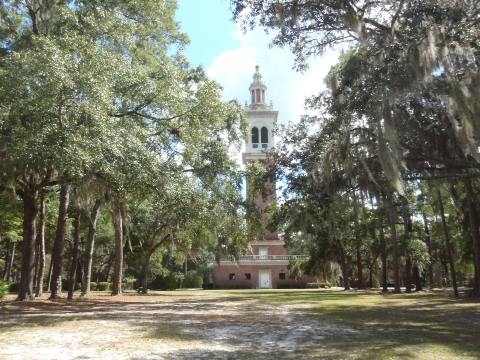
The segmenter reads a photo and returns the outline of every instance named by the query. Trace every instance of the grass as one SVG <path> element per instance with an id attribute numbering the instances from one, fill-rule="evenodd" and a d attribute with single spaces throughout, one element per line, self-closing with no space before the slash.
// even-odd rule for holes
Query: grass
<path id="1" fill-rule="evenodd" d="M 0 337 L 4 346 L 0 351 L 0 357 L 19 358 L 26 356 L 40 358 L 38 351 L 43 345 L 48 347 L 52 334 L 59 333 L 77 339 L 84 350 L 105 357 L 137 358 L 161 356 L 180 358 L 187 356 L 198 358 L 250 358 L 403 359 L 480 359 L 480 302 L 473 299 L 455 299 L 441 294 L 423 293 L 419 294 L 383 295 L 371 292 L 350 292 L 318 290 L 256 290 L 159 292 L 144 296 L 133 294 L 114 298 L 98 293 L 87 301 L 60 302 L 53 304 L 45 300 L 19 304 L 6 301 L 0 302 Z M 38 343 L 26 342 L 19 347 L 15 338 L 38 338 Z M 88 333 L 97 330 L 101 335 L 92 339 Z M 68 340 L 60 345 L 68 348 Z M 114 339 L 126 339 L 121 344 Z"/>
<path id="2" fill-rule="evenodd" d="M 352 334 L 344 335 L 340 333 L 324 342 L 321 354 L 335 357 L 352 353 L 361 358 L 450 359 L 465 358 L 480 359 L 480 302 L 476 299 L 456 299 L 443 295 L 427 293 L 419 294 L 385 295 L 374 293 L 336 292 L 324 291 L 320 292 L 300 291 L 290 292 L 278 291 L 229 293 L 233 296 L 254 296 L 264 303 L 279 304 L 309 304 L 315 315 L 339 324 L 347 325 L 358 331 Z"/>

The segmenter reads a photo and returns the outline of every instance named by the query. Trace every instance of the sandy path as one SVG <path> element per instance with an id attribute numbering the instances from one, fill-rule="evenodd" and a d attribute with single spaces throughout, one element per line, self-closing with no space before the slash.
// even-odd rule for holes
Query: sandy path
<path id="1" fill-rule="evenodd" d="M 270 305 L 254 299 L 219 296 L 211 293 L 205 294 L 194 295 L 122 296 L 113 300 L 98 296 L 83 302 L 53 304 L 46 301 L 37 301 L 25 304 L 8 303 L 0 308 L 0 359 L 161 359 L 200 358 L 209 359 L 282 358 L 309 358 L 315 349 L 320 349 L 322 341 L 338 334 L 355 333 L 354 329 L 330 323 L 313 314 L 308 304 Z"/>

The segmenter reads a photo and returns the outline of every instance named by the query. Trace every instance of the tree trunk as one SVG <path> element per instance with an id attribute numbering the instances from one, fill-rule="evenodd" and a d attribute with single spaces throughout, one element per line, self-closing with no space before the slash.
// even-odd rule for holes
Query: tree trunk
<path id="1" fill-rule="evenodd" d="M 357 276 L 357 289 L 364 289 L 363 278 L 363 267 L 362 262 L 361 245 L 362 245 L 359 226 L 358 221 L 359 214 L 358 213 L 358 209 L 357 196 L 354 190 L 353 195 L 354 218 L 355 236 L 356 256 Z"/>
<path id="2" fill-rule="evenodd" d="M 471 235 L 473 243 L 474 261 L 475 275 L 474 273 L 473 294 L 480 297 L 480 235 L 478 217 L 478 213 L 476 205 L 474 192 L 470 179 L 465 179 L 465 186 L 467 194 L 467 202 Z"/>
<path id="3" fill-rule="evenodd" d="M 83 262 L 84 264 L 84 270 L 82 276 L 82 283 L 81 296 L 88 296 L 90 292 L 92 267 L 96 232 L 97 221 L 99 216 L 99 212 L 101 204 L 101 200 L 97 199 L 92 209 L 90 214 L 88 234 L 87 235 L 86 248 Z"/>
<path id="4" fill-rule="evenodd" d="M 361 248 L 361 241 L 357 239 L 356 246 L 356 255 L 357 275 L 358 281 L 357 285 L 358 289 L 364 289 L 363 278 L 363 272 Z"/>
<path id="5" fill-rule="evenodd" d="M 45 266 L 45 206 L 44 195 L 42 194 L 40 198 L 39 215 L 39 226 L 37 234 L 36 244 L 38 265 L 36 268 L 35 296 L 38 297 L 42 296 L 43 292 L 43 286 Z"/>
<path id="6" fill-rule="evenodd" d="M 459 297 L 456 275 L 452 246 L 448 229 L 445 217 L 444 207 L 441 193 L 439 189 L 437 189 L 437 193 L 438 199 L 441 215 L 442 223 L 446 244 L 447 255 L 450 268 L 450 273 L 455 297 Z"/>
<path id="7" fill-rule="evenodd" d="M 369 287 L 370 289 L 373 288 L 373 279 L 374 265 L 372 265 L 369 269 Z"/>
<path id="8" fill-rule="evenodd" d="M 378 219 L 379 217 L 380 233 L 380 241 L 382 248 L 381 254 L 382 272 L 382 292 L 387 293 L 388 291 L 388 280 L 387 247 L 383 225 L 383 223 L 384 225 L 382 212 L 381 212 L 379 208 L 379 214 Z"/>
<path id="9" fill-rule="evenodd" d="M 75 288 L 77 277 L 76 279 L 77 268 L 79 260 L 79 253 L 80 233 L 81 215 L 81 211 L 77 210 L 76 212 L 73 226 L 74 226 L 73 242 L 72 257 L 69 274 L 68 283 L 68 294 L 67 299 L 72 301 Z"/>
<path id="10" fill-rule="evenodd" d="M 387 253 L 385 248 L 382 252 L 382 292 L 386 293 L 387 291 L 388 293 L 388 276 L 387 257 Z"/>
<path id="11" fill-rule="evenodd" d="M 406 292 L 409 293 L 412 291 L 412 285 L 411 287 L 412 281 L 412 265 L 410 256 L 408 256 L 406 257 L 405 268 L 405 284 Z"/>
<path id="12" fill-rule="evenodd" d="M 427 273 L 429 284 L 430 289 L 433 289 L 434 285 L 433 268 L 433 256 L 431 240 L 430 233 L 428 225 L 428 222 L 425 213 L 422 213 L 423 220 L 424 224 L 425 238 L 428 253 L 429 257 L 429 261 L 427 265 Z"/>
<path id="13" fill-rule="evenodd" d="M 400 285 L 400 280 L 399 257 L 399 251 L 397 235 L 396 226 L 396 212 L 395 208 L 393 204 L 389 204 L 389 219 L 390 223 L 391 239 L 393 247 L 393 267 L 395 287 L 394 292 L 399 293 L 401 292 Z"/>
<path id="14" fill-rule="evenodd" d="M 143 274 L 142 281 L 142 292 L 143 294 L 147 294 L 148 292 L 148 277 L 150 270 L 150 261 L 152 254 L 151 252 L 148 252 L 146 255 L 142 270 Z"/>
<path id="15" fill-rule="evenodd" d="M 9 258 L 10 252 L 11 241 L 7 240 L 6 246 L 5 249 L 4 263 L 4 267 L 2 275 L 2 279 L 6 281 L 8 281 L 8 279 L 6 279 L 6 275 L 8 267 L 9 262 Z"/>
<path id="16" fill-rule="evenodd" d="M 11 241 L 10 241 L 6 249 L 5 264 L 3 276 L 3 280 L 10 282 L 11 280 L 11 274 L 14 262 L 15 257 L 16 243 Z"/>
<path id="17" fill-rule="evenodd" d="M 343 280 L 344 290 L 350 290 L 349 271 L 347 262 L 344 260 L 342 260 L 342 264 L 341 265 Z"/>
<path id="18" fill-rule="evenodd" d="M 21 301 L 30 300 L 33 298 L 33 287 L 34 265 L 35 237 L 36 198 L 37 196 L 37 191 L 26 189 L 23 195 L 23 206 L 24 210 L 23 227 L 23 243 L 21 269 L 21 275 L 17 300 Z"/>
<path id="19" fill-rule="evenodd" d="M 112 295 L 118 295 L 122 293 L 122 286 L 123 264 L 123 221 L 121 212 L 119 207 L 115 207 L 112 212 L 112 216 L 115 236 L 115 255 L 113 271 L 112 282 Z"/>
<path id="20" fill-rule="evenodd" d="M 418 292 L 422 290 L 421 278 L 419 268 L 417 264 L 414 264 L 413 269 L 413 278 L 415 285 L 415 291 Z"/>
<path id="21" fill-rule="evenodd" d="M 63 254 L 63 249 L 67 225 L 67 220 L 69 200 L 70 185 L 66 184 L 61 185 L 59 200 L 60 198 L 57 226 L 55 239 L 52 252 L 52 269 L 51 290 L 50 299 L 57 299 L 60 291 L 61 293 L 61 278 Z"/>
<path id="22" fill-rule="evenodd" d="M 53 263 L 51 258 L 50 260 L 48 276 L 47 291 L 50 292 L 51 288 L 52 275 Z"/>

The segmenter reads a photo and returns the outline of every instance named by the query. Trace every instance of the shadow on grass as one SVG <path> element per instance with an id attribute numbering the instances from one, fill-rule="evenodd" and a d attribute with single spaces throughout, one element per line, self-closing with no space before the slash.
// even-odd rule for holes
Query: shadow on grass
<path id="1" fill-rule="evenodd" d="M 55 303 L 44 301 L 21 303 L 1 303 L 0 308 L 0 331 L 12 331 L 12 327 L 53 327 L 65 321 L 92 321 L 105 320 L 126 322 L 142 337 L 168 343 L 180 343 L 179 349 L 168 353 L 168 358 L 260 358 L 287 358 L 291 357 L 340 359 L 345 357 L 362 358 L 456 358 L 465 357 L 480 358 L 480 304 L 472 300 L 457 300 L 443 296 L 428 294 L 398 295 L 382 295 L 371 293 L 312 291 L 246 291 L 199 292 L 199 296 L 173 293 L 128 298 L 118 301 L 114 298 L 77 300 L 69 303 L 62 301 Z M 201 348 L 192 353 L 187 350 L 191 341 L 212 344 L 212 348 Z M 263 353 L 266 348 L 272 353 Z"/>

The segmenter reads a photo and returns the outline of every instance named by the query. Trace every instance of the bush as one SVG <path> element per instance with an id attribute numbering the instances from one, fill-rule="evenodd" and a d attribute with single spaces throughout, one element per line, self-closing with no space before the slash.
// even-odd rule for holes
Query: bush
<path id="1" fill-rule="evenodd" d="M 123 283 L 122 286 L 124 290 L 133 290 L 134 288 L 135 282 L 136 284 L 136 279 L 134 278 L 126 278 Z"/>
<path id="2" fill-rule="evenodd" d="M 320 289 L 318 288 L 326 289 L 331 288 L 331 285 L 328 281 L 323 283 L 318 282 L 308 283 L 306 284 L 306 288 L 311 288 Z"/>
<path id="3" fill-rule="evenodd" d="M 186 288 L 198 288 L 202 287 L 203 282 L 203 278 L 194 270 L 189 270 L 185 276 L 183 283 L 183 287 Z"/>
<path id="4" fill-rule="evenodd" d="M 281 283 L 276 287 L 279 289 L 303 289 L 307 286 L 303 283 Z"/>
<path id="5" fill-rule="evenodd" d="M 240 289 L 252 289 L 252 286 L 250 285 L 245 285 L 239 284 L 235 285 L 231 284 L 231 285 L 220 286 L 216 285 L 217 286 L 212 286 L 212 289 L 223 289 L 227 290 Z"/>
<path id="6" fill-rule="evenodd" d="M 107 282 L 99 282 L 97 283 L 96 284 L 96 291 L 109 291 L 111 288 L 111 283 Z"/>
<path id="7" fill-rule="evenodd" d="M 149 289 L 158 290 L 175 290 L 179 287 L 178 285 L 179 283 L 177 278 L 174 273 L 170 273 L 169 275 L 156 277 L 149 285 L 148 287 Z"/>
<path id="8" fill-rule="evenodd" d="M 9 286 L 9 292 L 12 293 L 18 293 L 19 289 L 19 283 L 11 283 Z"/>
<path id="9" fill-rule="evenodd" d="M 4 297 L 9 291 L 9 284 L 6 282 L 2 280 L 0 280 L 0 299 Z"/>

